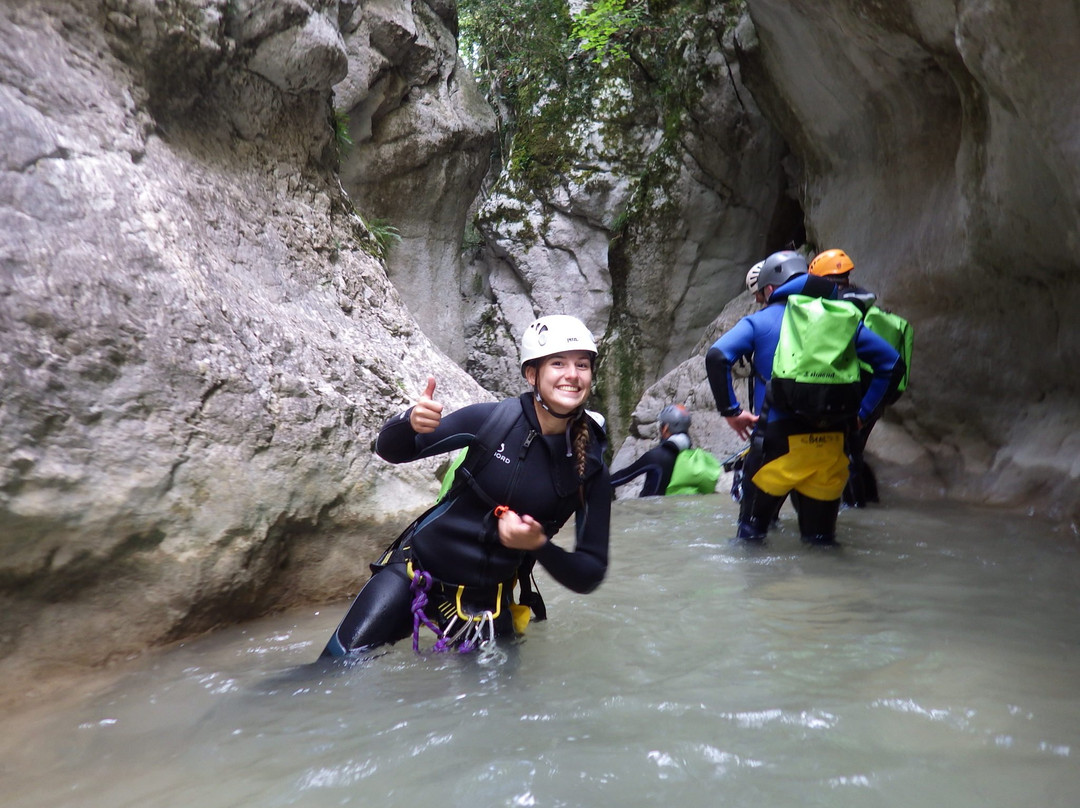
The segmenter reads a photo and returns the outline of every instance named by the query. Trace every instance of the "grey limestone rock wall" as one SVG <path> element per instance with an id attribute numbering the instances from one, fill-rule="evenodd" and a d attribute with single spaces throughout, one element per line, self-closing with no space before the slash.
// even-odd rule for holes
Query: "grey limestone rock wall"
<path id="1" fill-rule="evenodd" d="M 665 110 L 656 104 L 657 84 L 639 76 L 632 80 L 611 77 L 600 93 L 596 119 L 573 121 L 560 145 L 569 156 L 546 188 L 503 174 L 479 206 L 477 220 L 486 243 L 471 265 L 492 291 L 494 320 L 515 334 L 538 312 L 569 311 L 581 317 L 603 343 L 599 390 L 611 430 L 619 441 L 631 426 L 629 416 L 643 390 L 686 359 L 706 328 L 741 289 L 746 269 L 772 244 L 778 247 L 801 229 L 801 216 L 788 192 L 783 160 L 787 146 L 742 84 L 732 21 L 719 3 L 679 44 L 679 64 L 689 85 L 678 137 L 663 137 Z"/>
<path id="2" fill-rule="evenodd" d="M 909 2 L 869 4 L 844 0 L 747 0 L 750 18 L 734 35 L 742 82 L 791 150 L 782 163 L 805 218 L 809 250 L 842 247 L 855 260 L 857 281 L 877 293 L 880 304 L 906 316 L 916 329 L 911 389 L 877 428 L 867 448 L 884 487 L 906 496 L 945 497 L 1015 508 L 1077 524 L 1080 513 L 1080 417 L 1076 366 L 1080 340 L 1073 313 L 1080 299 L 1080 185 L 1078 175 L 1080 85 L 1073 79 L 1080 67 L 1074 44 L 1080 40 L 1080 15 L 1072 1 L 1041 3 L 1038 10 L 1013 2 Z M 650 386 L 636 408 L 614 466 L 623 465 L 655 441 L 655 418 L 664 402 L 685 398 L 695 409 L 696 440 L 720 453 L 731 448 L 732 433 L 715 414 L 698 366 L 705 349 L 746 307 L 733 301 L 680 366 Z"/>
<path id="3" fill-rule="evenodd" d="M 137 653 L 147 647 L 289 605 L 346 596 L 364 581 L 369 560 L 395 535 L 406 515 L 428 503 L 438 489 L 435 460 L 397 468 L 371 457 L 370 443 L 381 421 L 408 405 L 433 372 L 450 407 L 491 398 L 423 335 L 387 277 L 375 243 L 336 178 L 330 98 L 348 63 L 335 3 L 146 3 L 112 0 L 108 3 L 14 2 L 0 10 L 0 393 L 0 672 L 13 693 L 47 687 L 53 675 Z"/>
<path id="4" fill-rule="evenodd" d="M 462 236 L 469 211 L 489 164 L 495 129 L 494 115 L 456 53 L 456 4 L 374 0 L 361 4 L 341 31 L 349 63 L 346 76 L 334 86 L 334 105 L 347 114 L 353 143 L 341 162 L 341 181 L 358 206 L 367 214 L 395 228 L 400 238 L 387 253 L 387 266 L 391 280 L 430 338 L 457 363 L 464 365 L 468 353 L 466 333 L 470 323 L 475 327 L 484 298 L 473 273 L 466 271 L 462 256 Z"/>

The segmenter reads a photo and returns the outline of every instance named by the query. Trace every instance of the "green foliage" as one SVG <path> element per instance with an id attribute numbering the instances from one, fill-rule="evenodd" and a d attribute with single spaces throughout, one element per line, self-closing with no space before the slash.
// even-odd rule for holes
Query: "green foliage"
<path id="1" fill-rule="evenodd" d="M 630 218 L 628 207 L 623 206 L 616 214 L 608 226 L 609 231 L 617 237 L 623 233 L 629 224 Z"/>
<path id="2" fill-rule="evenodd" d="M 631 271 L 638 246 L 673 226 L 679 205 L 671 192 L 685 158 L 685 135 L 695 119 L 705 118 L 697 108 L 706 87 L 729 81 L 723 59 L 717 59 L 722 39 L 746 8 L 744 0 L 591 0 L 571 16 L 566 0 L 459 0 L 459 50 L 496 114 L 498 135 L 492 167 L 519 201 L 531 189 L 540 200 L 551 199 L 550 189 L 560 183 L 605 185 L 610 170 L 632 183 L 625 205 L 610 212 L 608 264 L 611 278 L 613 310 L 598 371 L 598 398 L 616 425 L 628 423 L 645 374 L 638 345 L 646 341 L 628 315 Z M 519 223 L 515 238 L 524 241 L 541 237 L 531 220 L 524 219 L 525 205 L 506 204 L 486 214 L 494 221 Z"/>
<path id="3" fill-rule="evenodd" d="M 735 23 L 744 7 L 744 0 L 594 0 L 572 17 L 565 0 L 459 0 L 460 50 L 497 115 L 499 136 L 493 164 L 504 169 L 503 179 L 541 191 L 551 187 L 580 165 L 580 146 L 574 139 L 601 121 L 606 151 L 633 164 L 636 156 L 656 165 L 638 167 L 643 174 L 669 165 L 671 156 L 681 151 L 680 139 L 692 109 L 708 81 L 724 80 L 708 57 L 715 52 L 725 30 Z M 651 125 L 661 128 L 664 141 L 648 155 L 632 154 L 634 128 Z M 652 185 L 664 184 L 665 178 L 653 176 Z"/>
<path id="4" fill-rule="evenodd" d="M 347 152 L 354 144 L 349 129 L 349 116 L 347 111 L 343 109 L 334 107 L 333 112 L 333 117 L 332 122 L 334 133 L 334 139 L 337 146 L 339 157 L 344 156 Z"/>
<path id="5" fill-rule="evenodd" d="M 627 0 L 598 0 L 574 17 L 573 35 L 581 40 L 581 50 L 593 53 L 592 60 L 598 64 L 609 62 L 613 64 L 630 59 L 626 40 L 641 26 L 646 16 L 646 11 L 642 4 L 634 4 L 627 8 Z"/>
<path id="6" fill-rule="evenodd" d="M 572 126 L 586 115 L 590 93 L 566 92 L 590 84 L 574 57 L 577 47 L 571 31 L 572 22 L 564 0 L 460 0 L 458 7 L 460 30 L 459 50 L 464 60 L 471 66 L 479 84 L 496 113 L 498 124 L 495 164 L 505 169 L 512 180 L 534 187 L 549 187 L 557 176 L 566 169 L 570 154 L 566 137 Z"/>
<path id="7" fill-rule="evenodd" d="M 474 222 L 470 221 L 466 223 L 463 235 L 462 246 L 463 251 L 475 250 L 484 244 L 484 238 Z"/>
<path id="8" fill-rule="evenodd" d="M 369 254 L 384 260 L 390 248 L 393 244 L 401 241 L 401 236 L 397 228 L 384 219 L 377 218 L 369 220 L 365 219 L 348 200 L 349 215 L 358 229 L 357 235 L 365 252 Z"/>
<path id="9" fill-rule="evenodd" d="M 374 219 L 370 221 L 365 221 L 365 226 L 371 234 L 378 246 L 380 257 L 385 259 L 387 253 L 393 244 L 401 241 L 401 237 L 397 228 L 384 219 Z"/>

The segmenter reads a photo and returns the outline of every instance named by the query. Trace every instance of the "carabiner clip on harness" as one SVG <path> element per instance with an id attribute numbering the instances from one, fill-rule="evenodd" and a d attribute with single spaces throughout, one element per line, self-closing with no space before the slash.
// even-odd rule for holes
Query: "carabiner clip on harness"
<path id="1" fill-rule="evenodd" d="M 495 632 L 495 620 L 501 615 L 503 584 L 499 582 L 496 593 L 496 605 L 494 611 L 489 609 L 477 614 L 469 614 L 465 609 L 462 599 L 466 586 L 457 586 L 453 613 L 444 630 L 427 616 L 425 609 L 429 602 L 428 594 L 434 583 L 434 578 L 425 570 L 414 570 L 411 559 L 407 564 L 407 572 L 411 582 L 410 587 L 414 597 L 411 606 L 413 617 L 413 651 L 419 653 L 419 639 L 421 623 L 437 635 L 433 649 L 434 653 L 444 653 L 456 646 L 459 653 L 469 653 L 478 649 L 483 652 L 494 648 Z"/>

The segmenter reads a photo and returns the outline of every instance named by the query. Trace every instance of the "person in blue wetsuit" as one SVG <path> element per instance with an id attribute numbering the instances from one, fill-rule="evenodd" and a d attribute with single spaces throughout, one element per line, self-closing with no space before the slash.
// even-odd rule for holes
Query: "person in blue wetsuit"
<path id="1" fill-rule="evenodd" d="M 633 463 L 621 470 L 611 472 L 611 486 L 616 487 L 626 484 L 640 476 L 646 475 L 638 497 L 663 495 L 667 493 L 679 453 L 691 447 L 691 440 L 688 433 L 691 422 L 690 412 L 680 404 L 669 404 L 661 411 L 659 418 L 661 443 L 644 454 Z"/>
<path id="2" fill-rule="evenodd" d="M 740 505 L 738 537 L 750 541 L 763 541 L 779 506 L 789 493 L 798 492 L 798 516 L 801 539 L 810 544 L 835 544 L 835 529 L 841 494 L 849 476 L 845 437 L 858 427 L 858 423 L 838 424 L 823 430 L 776 406 L 771 399 L 771 378 L 773 362 L 788 297 L 795 294 L 836 299 L 836 286 L 828 280 L 808 274 L 805 258 L 793 251 L 782 251 L 768 256 L 758 275 L 757 284 L 767 299 L 765 308 L 743 318 L 711 346 L 706 355 L 707 376 L 719 411 L 739 437 L 752 443 L 744 465 L 743 496 Z M 869 418 L 888 390 L 900 356 L 888 343 L 859 324 L 854 336 L 856 355 L 872 368 L 873 376 L 859 405 L 858 419 Z M 756 385 L 751 411 L 743 410 L 733 390 L 731 367 L 741 359 L 750 359 L 764 384 Z"/>
<path id="3" fill-rule="evenodd" d="M 491 441 L 490 457 L 454 486 L 440 502 L 414 522 L 372 567 L 373 573 L 328 642 L 322 656 L 338 657 L 397 641 L 412 633 L 416 648 L 420 624 L 436 632 L 436 651 L 523 632 L 529 618 L 527 607 L 512 600 L 513 584 L 525 585 L 535 560 L 559 583 L 578 593 L 588 593 L 601 584 L 607 570 L 611 497 L 608 470 L 602 457 L 606 439 L 598 417 L 584 409 L 590 394 L 597 348 L 589 330 L 576 318 L 558 314 L 536 320 L 524 331 L 520 369 L 531 390 L 508 402 L 474 404 L 444 415 L 443 405 L 434 400 L 435 379 L 429 377 L 426 390 L 414 406 L 387 421 L 375 441 L 375 453 L 391 463 L 402 463 Z M 503 435 L 478 435 L 497 407 L 509 407 L 508 431 Z M 556 533 L 574 515 L 576 532 L 567 542 L 555 542 Z"/>

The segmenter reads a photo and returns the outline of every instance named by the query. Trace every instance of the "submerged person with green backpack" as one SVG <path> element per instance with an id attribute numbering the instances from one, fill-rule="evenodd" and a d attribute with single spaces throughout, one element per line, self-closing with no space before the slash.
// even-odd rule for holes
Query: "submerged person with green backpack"
<path id="1" fill-rule="evenodd" d="M 833 544 L 841 494 L 848 479 L 847 440 L 876 409 L 889 388 L 900 356 L 887 342 L 862 325 L 860 312 L 848 303 L 838 301 L 835 284 L 808 273 L 806 259 L 795 251 L 782 251 L 769 256 L 759 271 L 757 285 L 766 295 L 767 307 L 743 318 L 710 347 L 705 359 L 708 379 L 719 411 L 739 437 L 752 443 L 745 464 L 737 537 L 749 541 L 763 541 L 780 503 L 793 491 L 799 494 L 798 518 L 801 540 L 810 544 Z M 764 384 L 755 386 L 753 412 L 743 410 L 735 394 L 731 368 L 742 359 L 750 359 Z M 859 361 L 865 361 L 872 370 L 872 380 L 864 394 L 859 383 Z"/>
<path id="2" fill-rule="evenodd" d="M 659 417 L 661 443 L 647 452 L 631 465 L 619 471 L 612 472 L 611 483 L 613 487 L 621 486 L 644 474 L 645 478 L 639 496 L 713 493 L 720 475 L 720 463 L 712 454 L 702 448 L 692 448 L 689 432 L 691 416 L 687 408 L 679 404 L 670 404 L 662 410 Z"/>

